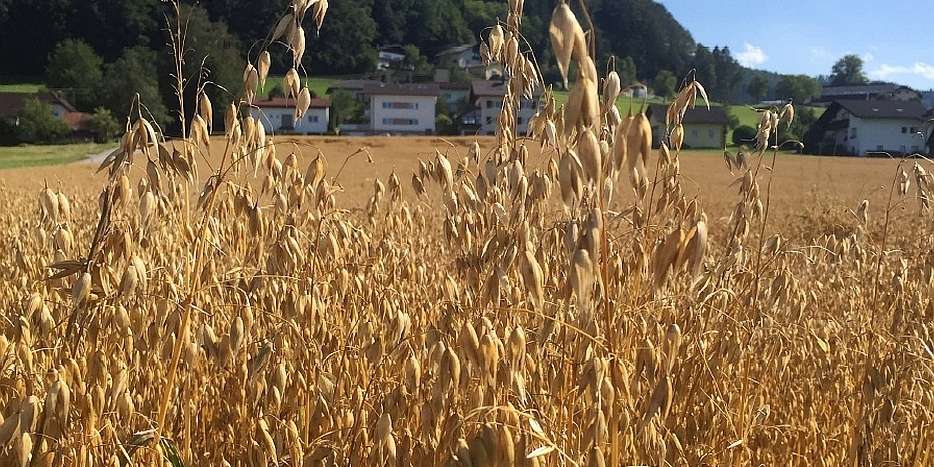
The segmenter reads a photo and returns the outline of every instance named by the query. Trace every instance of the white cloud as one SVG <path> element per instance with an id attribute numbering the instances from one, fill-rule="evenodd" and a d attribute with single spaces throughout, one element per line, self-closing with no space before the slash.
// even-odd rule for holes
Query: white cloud
<path id="1" fill-rule="evenodd" d="M 754 67 L 763 64 L 768 58 L 762 48 L 753 45 L 745 42 L 743 51 L 737 54 L 737 59 L 740 64 L 747 67 Z"/>
<path id="2" fill-rule="evenodd" d="M 862 58 L 864 62 L 868 63 L 873 61 L 875 58 L 874 54 L 870 52 L 865 52 L 867 53 L 862 54 L 861 58 Z"/>
<path id="3" fill-rule="evenodd" d="M 885 80 L 895 76 L 900 76 L 908 75 L 922 78 L 927 80 L 934 81 L 934 65 L 923 62 L 917 62 L 910 66 L 903 66 L 883 64 L 869 73 L 870 77 L 874 79 Z"/>

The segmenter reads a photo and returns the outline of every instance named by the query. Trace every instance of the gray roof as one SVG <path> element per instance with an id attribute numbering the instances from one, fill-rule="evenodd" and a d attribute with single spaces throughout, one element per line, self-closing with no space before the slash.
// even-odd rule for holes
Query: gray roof
<path id="1" fill-rule="evenodd" d="M 334 89 L 341 90 L 362 90 L 365 86 L 378 83 L 379 82 L 374 80 L 354 79 L 347 80 L 338 81 L 334 83 L 328 88 L 328 92 Z"/>
<path id="2" fill-rule="evenodd" d="M 374 83 L 368 84 L 363 88 L 363 94 L 374 95 L 416 96 L 440 96 L 440 86 L 436 83 L 406 84 L 396 84 Z"/>
<path id="3" fill-rule="evenodd" d="M 474 44 L 465 44 L 463 45 L 457 46 L 446 49 L 442 51 L 437 54 L 439 57 L 448 55 L 459 54 L 475 48 L 477 46 Z"/>
<path id="4" fill-rule="evenodd" d="M 860 118 L 878 118 L 921 119 L 925 113 L 925 109 L 921 103 L 917 101 L 862 100 L 838 100 L 834 103 L 839 105 L 853 115 Z"/>
<path id="5" fill-rule="evenodd" d="M 855 95 L 867 95 L 889 93 L 894 92 L 903 86 L 897 84 L 885 83 L 879 84 L 851 85 L 829 86 L 822 87 L 822 97 L 846 96 Z"/>
<path id="6" fill-rule="evenodd" d="M 480 96 L 484 97 L 491 96 L 506 96 L 507 85 L 506 82 L 497 80 L 475 80 L 471 82 L 471 92 L 476 96 Z"/>

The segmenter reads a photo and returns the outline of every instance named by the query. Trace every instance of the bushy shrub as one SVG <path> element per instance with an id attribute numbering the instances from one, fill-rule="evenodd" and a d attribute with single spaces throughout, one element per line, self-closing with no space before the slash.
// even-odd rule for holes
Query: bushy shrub
<path id="1" fill-rule="evenodd" d="M 38 144 L 45 144 L 57 142 L 66 137 L 70 131 L 67 125 L 53 114 L 51 106 L 36 99 L 26 100 L 23 110 L 19 115 L 19 122 L 17 126 L 17 137 L 20 142 Z"/>
<path id="2" fill-rule="evenodd" d="M 749 144 L 755 137 L 757 133 L 756 129 L 750 126 L 744 125 L 738 127 L 734 129 L 732 137 L 732 142 L 736 145 Z"/>

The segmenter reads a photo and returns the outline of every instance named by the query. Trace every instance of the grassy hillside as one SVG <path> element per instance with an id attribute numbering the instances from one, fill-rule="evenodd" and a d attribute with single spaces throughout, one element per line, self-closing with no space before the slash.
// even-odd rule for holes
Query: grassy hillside
<path id="1" fill-rule="evenodd" d="M 9 93 L 35 93 L 45 89 L 45 85 L 38 83 L 0 83 L 0 92 Z"/>
<path id="2" fill-rule="evenodd" d="M 742 105 L 727 105 L 727 111 L 738 119 L 740 125 L 756 127 L 758 120 L 758 115 L 754 108 Z M 625 116 L 631 109 L 636 112 L 642 109 L 644 99 L 624 97 L 617 99 L 617 107 L 621 115 Z M 555 95 L 556 101 L 560 104 L 566 103 L 568 94 L 566 91 L 555 91 Z M 646 104 L 669 104 L 666 99 L 658 97 L 652 97 L 646 100 Z M 727 142 L 731 145 L 732 137 L 732 128 L 727 135 Z M 712 102 L 711 106 L 719 106 L 722 104 Z M 703 105 L 701 101 L 696 105 Z"/>
<path id="3" fill-rule="evenodd" d="M 66 145 L 31 145 L 7 147 L 0 147 L 0 169 L 41 166 L 62 164 L 81 160 L 90 155 L 97 154 L 115 146 L 106 144 L 70 144 Z"/>
<path id="4" fill-rule="evenodd" d="M 325 96 L 328 88 L 335 82 L 344 78 L 337 76 L 333 76 L 331 77 L 325 76 L 323 77 L 311 77 L 305 80 L 310 90 L 316 95 L 320 97 Z M 269 76 L 265 84 L 265 88 L 261 90 L 257 93 L 259 98 L 265 98 L 273 88 L 281 87 L 283 75 L 276 75 L 274 76 Z"/>

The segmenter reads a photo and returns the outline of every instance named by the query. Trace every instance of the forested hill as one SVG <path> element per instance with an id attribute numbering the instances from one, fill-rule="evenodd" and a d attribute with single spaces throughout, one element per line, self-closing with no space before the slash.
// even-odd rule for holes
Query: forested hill
<path id="1" fill-rule="evenodd" d="M 373 67 L 376 57 L 375 46 L 389 44 L 414 45 L 428 58 L 447 47 L 476 40 L 480 32 L 505 16 L 505 1 L 465 0 L 332 0 L 327 20 L 319 38 L 309 45 L 308 64 L 314 72 L 333 74 L 360 72 Z M 117 59 L 126 48 L 138 45 L 160 50 L 164 45 L 165 5 L 161 0 L 0 0 L 0 58 L 3 64 L 1 73 L 34 76 L 43 74 L 47 59 L 57 43 L 65 39 L 83 39 L 107 62 Z M 695 44 L 691 36 L 662 5 L 649 0 L 587 0 L 596 26 L 600 56 L 632 57 L 639 78 L 650 80 L 662 69 L 678 74 L 690 67 Z M 237 40 L 237 48 L 244 54 L 256 41 L 263 39 L 289 0 L 207 0 L 196 3 L 207 11 L 211 20 L 223 23 Z M 556 0 L 527 0 L 524 34 L 540 55 L 540 62 L 550 65 L 547 26 Z"/>
<path id="2" fill-rule="evenodd" d="M 109 81 L 143 80 L 145 76 L 166 77 L 171 71 L 165 29 L 169 3 L 162 0 L 0 0 L 0 77 L 49 78 L 47 65 L 58 45 L 68 43 L 59 53 L 89 62 L 89 76 L 100 77 L 106 89 L 93 98 L 114 101 L 101 103 L 118 113 L 132 95 Z M 403 45 L 415 64 L 428 64 L 446 47 L 474 42 L 498 19 L 505 18 L 506 0 L 331 0 L 327 19 L 317 37 L 310 35 L 304 65 L 314 75 L 346 75 L 374 70 L 379 45 Z M 749 75 L 731 56 L 729 50 L 696 44 L 689 32 L 660 4 L 650 0 L 572 0 L 571 4 L 587 28 L 587 15 L 578 10 L 580 2 L 587 5 L 596 30 L 599 69 L 605 71 L 608 57 L 617 56 L 617 68 L 626 83 L 639 80 L 665 96 L 690 69 L 694 69 L 714 100 L 748 101 L 745 85 Z M 185 13 L 190 19 L 187 63 L 194 68 L 204 60 L 212 72 L 211 79 L 232 91 L 238 87 L 243 58 L 251 53 L 252 59 L 290 0 L 203 0 L 199 2 L 186 1 Z M 526 0 L 522 34 L 538 55 L 547 82 L 556 82 L 558 77 L 548 38 L 548 23 L 557 0 Z M 162 95 L 171 103 L 171 89 L 162 77 L 160 83 L 133 82 L 146 99 Z M 273 63 L 273 74 L 284 72 L 285 63 Z M 64 83 L 57 87 L 74 88 L 74 83 Z"/>

